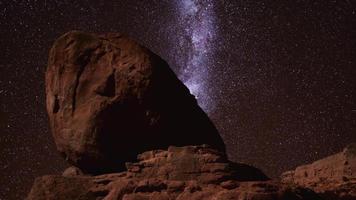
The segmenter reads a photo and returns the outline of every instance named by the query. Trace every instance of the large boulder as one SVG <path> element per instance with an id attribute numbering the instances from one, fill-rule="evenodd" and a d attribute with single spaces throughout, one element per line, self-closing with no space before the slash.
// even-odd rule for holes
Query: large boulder
<path id="1" fill-rule="evenodd" d="M 46 78 L 47 108 L 51 129 L 57 148 L 70 163 L 78 167 L 86 173 L 98 174 L 123 170 L 125 162 L 135 160 L 136 154 L 149 150 L 166 148 L 170 145 L 181 146 L 203 144 L 207 144 L 223 152 L 226 150 L 223 141 L 211 121 L 198 105 L 196 99 L 176 76 L 165 61 L 147 49 L 131 39 L 120 34 L 113 34 L 97 35 L 79 32 L 69 32 L 58 39 L 54 44 L 50 52 Z"/>
<path id="2" fill-rule="evenodd" d="M 152 151 L 146 152 L 138 156 L 140 162 L 127 164 L 127 171 L 119 173 L 108 174 L 97 176 L 86 176 L 80 175 L 66 176 L 45 176 L 37 178 L 26 200 L 64 200 L 71 199 L 94 200 L 98 199 L 115 200 L 119 199 L 128 200 L 145 200 L 149 199 L 166 200 L 170 199 L 185 200 L 207 200 L 211 199 L 248 200 L 316 200 L 320 199 L 315 193 L 310 190 L 281 184 L 277 181 L 271 181 L 259 170 L 253 167 L 246 165 L 233 163 L 229 161 L 219 152 L 206 146 L 188 146 L 184 147 L 170 147 L 166 150 Z"/>

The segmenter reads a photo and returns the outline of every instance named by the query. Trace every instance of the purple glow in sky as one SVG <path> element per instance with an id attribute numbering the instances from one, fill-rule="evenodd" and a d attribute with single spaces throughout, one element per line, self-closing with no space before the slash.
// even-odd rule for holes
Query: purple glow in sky
<path id="1" fill-rule="evenodd" d="M 216 36 L 215 21 L 215 15 L 211 0 L 202 1 L 198 0 L 179 0 L 175 3 L 178 9 L 178 16 L 183 33 L 179 38 L 180 42 L 186 44 L 185 47 L 188 47 L 185 61 L 179 62 L 181 65 L 181 70 L 179 74 L 180 78 L 189 89 L 192 94 L 195 95 L 201 107 L 208 112 L 212 110 L 214 106 L 209 96 L 208 88 L 209 74 L 211 62 L 211 57 L 213 53 L 213 49 L 212 47 Z"/>

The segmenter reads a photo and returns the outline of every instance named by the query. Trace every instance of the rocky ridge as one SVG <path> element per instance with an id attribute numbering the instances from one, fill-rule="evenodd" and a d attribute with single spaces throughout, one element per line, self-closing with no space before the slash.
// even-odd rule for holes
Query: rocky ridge
<path id="1" fill-rule="evenodd" d="M 347 147 L 341 152 L 315 162 L 314 163 L 297 167 L 295 170 L 286 172 L 282 174 L 281 179 L 283 183 L 299 185 L 301 187 L 309 188 L 316 192 L 325 198 L 330 200 L 334 199 L 351 200 L 356 199 L 356 144 L 352 144 Z"/>
<path id="2" fill-rule="evenodd" d="M 184 147 L 169 147 L 167 151 L 162 150 L 148 151 L 138 156 L 139 162 L 135 163 L 127 163 L 127 171 L 119 173 L 107 174 L 96 176 L 79 175 L 76 173 L 69 173 L 64 176 L 46 176 L 36 179 L 35 183 L 28 197 L 28 200 L 57 199 L 82 199 L 95 200 L 99 199 L 112 200 L 121 199 L 125 200 L 154 199 L 226 199 L 241 199 L 245 200 L 261 199 L 290 200 L 305 199 L 316 200 L 320 197 L 310 190 L 291 186 L 284 185 L 276 181 L 271 181 L 259 170 L 248 165 L 232 163 L 226 159 L 225 155 L 207 146 L 186 146 Z"/>

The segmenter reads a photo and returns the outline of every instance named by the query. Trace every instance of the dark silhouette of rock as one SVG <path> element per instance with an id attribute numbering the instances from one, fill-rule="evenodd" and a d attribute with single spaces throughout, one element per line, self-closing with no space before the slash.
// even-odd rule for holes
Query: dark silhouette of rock
<path id="1" fill-rule="evenodd" d="M 322 196 L 326 200 L 352 200 L 356 199 L 356 144 L 352 144 L 345 148 L 343 152 L 338 153 L 323 159 L 317 161 L 311 164 L 298 167 L 295 170 L 286 172 L 282 174 L 281 178 L 284 183 L 295 184 L 299 186 L 309 188 L 313 190 Z"/>
<path id="2" fill-rule="evenodd" d="M 207 144 L 223 152 L 225 151 L 225 146 L 215 127 L 206 115 L 198 105 L 196 99 L 176 76 L 164 60 L 136 42 L 120 34 L 113 34 L 97 35 L 79 32 L 69 32 L 58 39 L 51 49 L 46 76 L 47 109 L 52 133 L 54 137 L 57 148 L 72 165 L 76 166 L 86 173 L 99 174 L 123 170 L 125 161 L 133 161 L 138 153 L 156 149 L 165 149 L 170 145 L 178 146 Z"/>
<path id="3" fill-rule="evenodd" d="M 170 147 L 167 151 L 159 150 L 146 152 L 138 156 L 140 162 L 127 164 L 127 171 L 123 172 L 96 176 L 85 176 L 81 175 L 68 177 L 60 176 L 46 176 L 37 178 L 27 200 L 42 200 L 46 199 L 57 200 L 79 199 L 86 200 L 95 199 L 116 200 L 120 199 L 129 200 L 141 200 L 152 199 L 163 200 L 167 199 L 192 200 L 222 199 L 251 200 L 316 200 L 320 199 L 315 193 L 309 190 L 296 187 L 287 186 L 275 181 L 269 181 L 267 177 L 259 170 L 246 165 L 237 165 L 228 161 L 222 153 L 206 146 L 188 146 L 184 147 Z"/>

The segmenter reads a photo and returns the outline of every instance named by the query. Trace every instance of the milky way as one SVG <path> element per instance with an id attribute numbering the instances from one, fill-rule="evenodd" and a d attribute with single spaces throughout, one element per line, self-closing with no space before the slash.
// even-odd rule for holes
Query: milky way
<path id="1" fill-rule="evenodd" d="M 214 41 L 216 38 L 217 31 L 215 27 L 215 13 L 214 13 L 212 1 L 208 0 L 207 1 L 187 0 L 179 0 L 174 2 L 178 11 L 177 20 L 183 34 L 179 36 L 179 43 L 189 50 L 185 57 L 180 57 L 178 62 L 180 68 L 179 77 L 196 97 L 200 106 L 208 112 L 213 109 L 214 105 L 210 97 L 210 94 L 208 89 L 209 77 L 209 73 L 211 66 L 213 52 Z"/>

